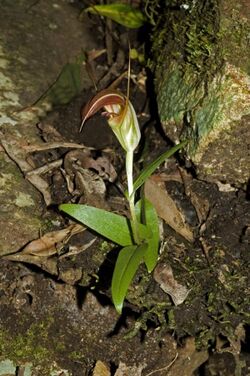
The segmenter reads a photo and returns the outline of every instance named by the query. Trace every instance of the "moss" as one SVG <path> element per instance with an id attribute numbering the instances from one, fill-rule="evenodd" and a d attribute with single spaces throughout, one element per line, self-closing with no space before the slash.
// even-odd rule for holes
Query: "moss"
<path id="1" fill-rule="evenodd" d="M 226 60 L 238 67 L 242 70 L 250 74 L 250 58 L 249 41 L 250 27 L 249 20 L 246 16 L 249 11 L 249 4 L 233 0 L 224 0 L 221 7 L 222 9 L 222 14 L 220 30 L 220 35 L 221 43 L 223 47 L 223 53 Z"/>
<path id="2" fill-rule="evenodd" d="M 209 91 L 209 97 L 216 97 L 214 91 L 209 88 L 209 84 L 213 81 L 218 72 L 223 69 L 224 59 L 219 43 L 220 39 L 219 10 L 217 1 L 211 0 L 205 3 L 201 2 L 186 1 L 184 8 L 180 2 L 173 0 L 164 4 L 163 8 L 159 8 L 158 20 L 153 29 L 152 38 L 152 51 L 150 67 L 155 72 L 158 107 L 161 120 L 166 126 L 168 137 L 177 142 L 184 126 L 189 124 L 187 135 L 193 137 L 194 145 L 196 145 L 199 138 L 209 127 L 209 121 L 216 115 L 217 103 L 208 103 L 203 115 L 203 102 Z M 195 114 L 199 110 L 198 119 L 202 117 L 207 121 L 203 123 L 203 129 L 198 129 Z"/>
<path id="3" fill-rule="evenodd" d="M 153 326 L 163 330 L 174 331 L 177 338 L 191 336 L 195 337 L 198 349 L 210 347 L 215 343 L 217 337 L 221 335 L 229 340 L 234 339 L 236 335 L 235 331 L 239 324 L 244 325 L 250 325 L 249 305 L 250 299 L 248 284 L 248 267 L 241 259 L 235 260 L 228 250 L 214 247 L 210 255 L 210 263 L 209 266 L 201 250 L 190 247 L 185 257 L 175 261 L 173 257 L 173 250 L 175 246 L 169 245 L 171 252 L 161 253 L 161 259 L 172 267 L 175 279 L 189 288 L 190 292 L 182 305 L 174 306 L 169 296 L 163 293 L 150 276 L 141 268 L 131 287 L 127 296 L 129 302 L 140 308 L 142 313 L 138 318 L 133 330 L 128 333 L 128 339 L 142 330 L 146 330 Z"/>
<path id="4" fill-rule="evenodd" d="M 73 361 L 78 361 L 82 359 L 83 359 L 83 355 L 82 352 L 78 351 L 73 351 L 69 353 L 69 359 L 71 359 Z"/>
<path id="5" fill-rule="evenodd" d="M 160 77 L 163 72 L 170 62 L 174 60 L 178 62 L 178 66 L 183 67 L 183 71 L 186 71 L 187 65 L 191 68 L 193 72 L 197 72 L 202 75 L 204 74 L 211 73 L 211 66 L 213 71 L 217 70 L 218 63 L 221 59 L 221 54 L 218 48 L 219 28 L 218 16 L 219 10 L 217 1 L 211 0 L 204 4 L 190 0 L 185 1 L 186 8 L 179 2 L 173 0 L 167 2 L 163 5 L 159 0 L 158 7 L 154 3 L 154 10 L 158 12 L 158 19 L 153 29 L 152 38 L 152 57 L 154 61 L 153 65 Z"/>
<path id="6" fill-rule="evenodd" d="M 101 252 L 106 254 L 107 253 L 111 250 L 112 250 L 113 246 L 108 242 L 106 241 L 102 241 L 99 247 Z"/>
<path id="7" fill-rule="evenodd" d="M 249 176 L 248 168 L 249 162 L 246 151 L 237 146 L 235 151 L 235 143 L 243 144 L 248 135 L 242 118 L 249 113 L 249 93 L 246 83 L 248 79 L 247 75 L 250 71 L 250 58 L 249 39 L 250 25 L 245 15 L 249 9 L 249 5 L 241 1 L 224 0 L 220 1 L 214 0 L 196 2 L 189 0 L 184 2 L 176 0 L 164 1 L 146 0 L 147 9 L 151 10 L 156 24 L 152 27 L 152 49 L 149 66 L 155 74 L 155 84 L 159 114 L 165 133 L 172 141 L 177 142 L 182 138 L 188 137 L 191 141 L 187 151 L 188 156 L 197 167 L 197 171 L 201 179 L 219 180 L 238 185 L 245 184 Z M 158 19 L 154 15 L 157 11 Z"/>
<path id="8" fill-rule="evenodd" d="M 28 362 L 33 364 L 33 366 L 40 365 L 44 371 L 49 370 L 49 366 L 52 364 L 53 358 L 53 348 L 51 345 L 51 341 L 53 344 L 53 339 L 49 338 L 49 331 L 50 327 L 53 322 L 53 318 L 48 318 L 41 322 L 37 323 L 33 323 L 30 327 L 24 334 L 10 335 L 10 333 L 3 329 L 0 330 L 0 348 L 2 357 L 10 358 L 15 364 L 19 364 L 27 361 Z"/>

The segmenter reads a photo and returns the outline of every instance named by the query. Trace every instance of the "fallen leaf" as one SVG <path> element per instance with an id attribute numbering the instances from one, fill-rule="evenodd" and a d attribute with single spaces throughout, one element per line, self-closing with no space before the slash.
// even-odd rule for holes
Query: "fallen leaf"
<path id="1" fill-rule="evenodd" d="M 219 181 L 216 182 L 216 183 L 220 192 L 235 192 L 237 189 L 231 185 L 227 183 L 227 184 L 222 183 Z"/>
<path id="2" fill-rule="evenodd" d="M 207 219 L 210 209 L 209 201 L 206 199 L 202 197 L 201 197 L 195 192 L 190 189 L 190 195 L 189 195 L 191 202 L 195 209 L 200 225 L 204 223 Z"/>
<path id="3" fill-rule="evenodd" d="M 241 350 L 241 343 L 245 341 L 246 334 L 245 329 L 242 323 L 240 323 L 235 329 L 233 335 L 224 340 L 219 337 L 217 337 L 216 342 L 216 349 L 218 353 L 227 352 L 232 354 L 235 356 L 240 354 Z M 225 342 L 226 344 L 229 340 L 230 346 L 225 347 Z"/>
<path id="4" fill-rule="evenodd" d="M 158 264 L 155 269 L 154 272 L 153 276 L 155 280 L 160 286 L 163 291 L 170 295 L 173 301 L 176 306 L 182 304 L 185 300 L 187 296 L 190 291 L 185 286 L 180 284 L 175 280 L 172 269 L 169 265 L 165 264 Z"/>
<path id="5" fill-rule="evenodd" d="M 17 254 L 22 255 L 28 254 L 36 256 L 48 257 L 55 254 L 59 252 L 58 245 L 61 247 L 68 242 L 68 241 L 73 235 L 81 232 L 85 230 L 84 226 L 77 224 L 73 224 L 64 229 L 58 231 L 54 231 L 47 233 L 40 238 L 32 241 L 20 252 Z"/>
<path id="6" fill-rule="evenodd" d="M 28 145 L 24 145 L 23 148 L 27 153 L 31 153 L 39 151 L 45 151 L 53 149 L 64 148 L 78 149 L 89 150 L 94 150 L 94 148 L 88 147 L 82 144 L 73 143 L 71 142 L 58 141 L 54 142 L 50 142 L 42 143 L 40 142 L 36 144 Z"/>
<path id="7" fill-rule="evenodd" d="M 74 256 L 84 251 L 90 247 L 91 247 L 94 242 L 95 242 L 97 238 L 95 238 L 89 241 L 89 242 L 85 244 L 80 247 L 70 246 L 68 252 L 60 256 L 60 259 L 66 258 L 72 256 Z"/>
<path id="8" fill-rule="evenodd" d="M 43 196 L 45 203 L 48 207 L 50 205 L 52 201 L 50 191 L 48 182 L 44 179 L 38 175 L 34 174 L 35 175 L 32 174 L 28 175 L 27 174 L 26 178 L 30 183 L 40 191 Z"/>
<path id="9" fill-rule="evenodd" d="M 111 376 L 110 370 L 107 364 L 99 360 L 98 360 L 95 365 L 92 376 Z"/>
<path id="10" fill-rule="evenodd" d="M 104 156 L 100 156 L 102 157 L 98 157 L 95 162 L 95 167 L 99 174 L 104 180 L 108 180 L 109 182 L 113 182 L 116 180 L 117 176 L 117 174 L 113 166 L 108 158 Z"/>
<path id="11" fill-rule="evenodd" d="M 106 186 L 103 180 L 107 180 L 111 182 L 115 180 L 117 176 L 115 169 L 108 158 L 104 156 L 94 159 L 91 155 L 90 150 L 74 150 L 67 153 L 64 159 L 64 170 L 63 175 L 66 180 L 68 189 L 70 193 L 79 197 L 80 196 L 79 203 L 83 203 L 105 209 L 108 209 L 107 201 L 105 197 L 106 191 Z"/>
<path id="12" fill-rule="evenodd" d="M 156 369 L 152 371 L 145 375 L 147 376 L 151 376 L 155 374 L 156 372 L 156 374 L 161 373 L 164 371 L 165 372 L 172 367 L 172 366 L 175 362 L 178 357 L 178 353 L 177 352 L 173 360 L 168 364 L 164 367 Z"/>
<path id="13" fill-rule="evenodd" d="M 142 371 L 145 367 L 144 363 L 143 365 L 133 366 L 128 366 L 124 363 L 120 362 L 119 365 L 118 369 L 116 371 L 114 376 L 140 376 L 142 375 Z"/>
<path id="14" fill-rule="evenodd" d="M 201 365 L 207 361 L 208 357 L 208 351 L 206 350 L 201 351 L 197 351 L 195 345 L 195 338 L 191 337 L 186 340 L 185 346 L 178 351 L 178 357 L 174 363 L 168 371 L 167 376 L 175 376 L 179 375 L 186 376 L 193 376 L 195 370 L 197 370 Z"/>
<path id="15" fill-rule="evenodd" d="M 16 253 L 18 254 L 13 254 L 2 257 L 7 260 L 26 263 L 38 266 L 40 268 L 50 274 L 53 275 L 57 276 L 58 274 L 58 270 L 57 259 L 52 257 L 50 258 L 46 258 L 42 256 L 36 256 L 28 254 L 20 254 Z"/>
<path id="16" fill-rule="evenodd" d="M 165 186 L 157 184 L 151 177 L 145 182 L 145 195 L 148 199 L 154 206 L 156 210 L 158 215 L 171 227 L 178 233 L 190 242 L 194 241 L 193 233 L 189 225 L 185 222 L 185 218 L 184 216 L 173 200 L 170 196 L 165 188 Z"/>
<path id="17" fill-rule="evenodd" d="M 106 49 L 93 49 L 91 50 L 87 52 L 86 51 L 87 56 L 87 60 L 90 61 L 92 61 L 96 59 L 105 53 L 106 53 Z"/>

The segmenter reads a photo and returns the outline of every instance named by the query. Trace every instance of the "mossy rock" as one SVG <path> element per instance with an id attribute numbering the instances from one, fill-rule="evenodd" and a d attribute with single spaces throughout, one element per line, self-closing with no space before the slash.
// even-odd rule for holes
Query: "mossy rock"
<path id="1" fill-rule="evenodd" d="M 0 236 L 0 256 L 16 252 L 31 240 L 39 237 L 41 231 L 46 231 L 48 224 L 43 215 L 44 208 L 41 194 L 27 180 L 24 175 L 35 167 L 29 160 L 25 147 L 42 143 L 36 124 L 56 105 L 68 102 L 84 87 L 89 87 L 91 81 L 88 77 L 82 63 L 83 58 L 82 47 L 87 43 L 94 46 L 92 36 L 78 18 L 79 12 L 69 4 L 54 4 L 50 1 L 29 5 L 25 0 L 19 0 L 14 3 L 10 1 L 6 1 L 1 4 L 0 26 L 0 135 L 2 148 L 0 148 L 0 225 L 2 230 Z"/>
<path id="2" fill-rule="evenodd" d="M 249 76 L 250 72 L 250 53 L 248 38 L 250 27 L 248 16 L 250 9 L 250 5 L 241 0 L 235 1 L 202 1 L 195 3 L 191 0 L 185 2 L 185 6 L 176 1 L 166 4 L 155 25 L 152 36 L 152 56 L 151 67 L 155 73 L 155 85 L 160 118 L 166 135 L 175 142 L 182 138 L 188 137 L 190 141 L 187 151 L 187 155 L 195 165 L 200 178 L 212 181 L 219 181 L 239 185 L 246 183 L 249 177 L 249 170 L 250 158 L 247 151 L 250 134 L 249 128 L 250 108 Z M 151 2 L 151 10 L 160 9 Z"/>

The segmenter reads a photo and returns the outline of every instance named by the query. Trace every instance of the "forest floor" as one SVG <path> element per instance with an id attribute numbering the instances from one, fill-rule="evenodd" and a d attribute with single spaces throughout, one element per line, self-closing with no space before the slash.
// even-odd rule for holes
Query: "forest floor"
<path id="1" fill-rule="evenodd" d="M 0 258 L 0 375 L 42 375 L 149 376 L 153 375 L 212 376 L 250 375 L 250 332 L 249 251 L 250 223 L 249 194 L 246 187 L 236 188 L 220 182 L 214 184 L 196 179 L 194 168 L 185 162 L 185 154 L 181 152 L 168 160 L 157 169 L 147 186 L 148 198 L 154 203 L 160 218 L 162 244 L 157 267 L 150 276 L 141 265 L 129 289 L 122 315 L 118 315 L 112 304 L 110 289 L 111 277 L 118 251 L 111 243 L 79 225 L 58 210 L 60 203 L 84 203 L 128 216 L 128 207 L 123 194 L 126 188 L 123 152 L 104 118 L 98 113 L 84 125 L 83 131 L 79 133 L 81 107 L 95 95 L 94 84 L 92 90 L 84 91 L 65 106 L 59 106 L 36 125 L 43 144 L 54 142 L 58 146 L 49 150 L 34 150 L 31 157 L 36 169 L 45 166 L 43 177 L 48 184 L 49 205 L 43 204 L 43 216 L 48 222 L 47 235 L 43 233 L 38 243 L 31 242 L 19 252 Z M 128 58 L 127 30 L 95 17 L 85 18 L 96 32 L 96 48 L 88 50 L 86 63 L 89 74 L 100 90 L 114 83 L 126 94 Z M 134 58 L 131 62 L 131 82 L 130 99 L 135 108 L 142 131 L 142 145 L 136 154 L 135 173 L 173 145 L 164 136 L 155 111 L 154 93 L 144 65 Z M 129 36 L 132 47 L 142 54 L 143 36 L 132 31 Z M 82 148 L 67 148 L 68 142 L 83 146 Z M 71 6 L 81 9 L 80 2 L 72 2 Z"/>

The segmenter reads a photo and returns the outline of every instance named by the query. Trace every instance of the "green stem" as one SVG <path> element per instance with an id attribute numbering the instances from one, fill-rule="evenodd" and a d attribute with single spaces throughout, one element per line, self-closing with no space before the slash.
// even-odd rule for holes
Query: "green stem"
<path id="1" fill-rule="evenodd" d="M 134 204 L 135 195 L 133 181 L 133 151 L 128 151 L 126 154 L 126 169 L 128 188 L 128 198 L 131 217 L 131 221 L 132 229 L 134 240 L 136 244 L 139 244 L 140 242 L 138 227 L 138 222 L 136 217 L 135 208 L 135 202 Z"/>

